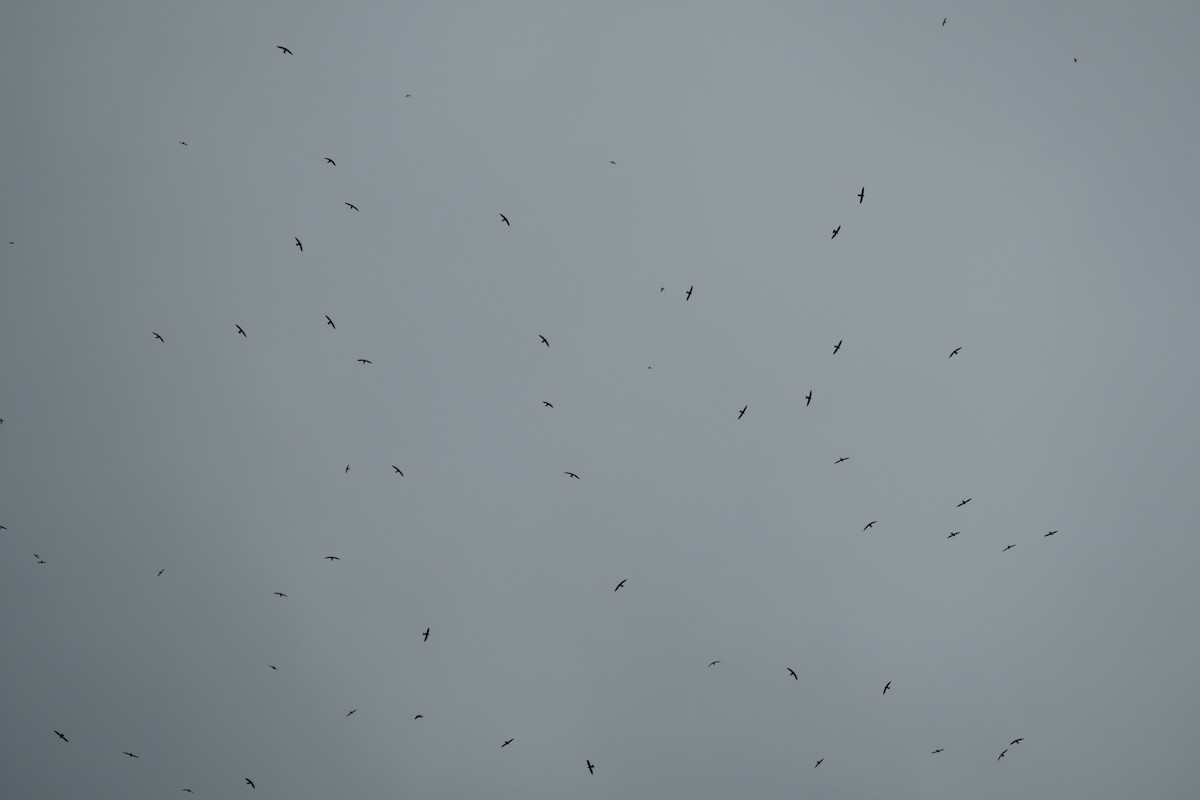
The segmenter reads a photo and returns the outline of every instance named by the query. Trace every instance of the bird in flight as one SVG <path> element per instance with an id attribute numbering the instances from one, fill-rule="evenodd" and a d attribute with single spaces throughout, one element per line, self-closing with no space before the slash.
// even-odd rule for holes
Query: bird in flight
<path id="1" fill-rule="evenodd" d="M 165 339 L 159 334 L 156 332 L 152 332 L 153 336 L 159 340 L 161 342 L 165 343 Z"/>
<path id="2" fill-rule="evenodd" d="M 865 531 L 870 528 L 877 524 L 878 520 L 869 522 L 864 528 L 863 531 Z"/>
<path id="3" fill-rule="evenodd" d="M 502 743 L 501 748 L 505 747 L 515 740 L 511 738 Z"/>
<path id="4" fill-rule="evenodd" d="M 685 293 L 685 302 L 689 300 L 694 288 L 693 284 Z"/>
<path id="5" fill-rule="evenodd" d="M 347 475 L 350 470 L 350 465 L 347 465 L 345 469 L 345 472 Z"/>
<path id="6" fill-rule="evenodd" d="M 796 672 L 792 668 L 788 667 L 787 670 L 796 681 L 798 681 L 798 677 Z"/>
<path id="7" fill-rule="evenodd" d="M 747 408 L 748 410 L 748 405 L 745 405 L 738 413 L 738 419 L 741 419 L 746 412 Z"/>
<path id="8" fill-rule="evenodd" d="M 157 574 L 157 576 L 161 576 L 165 570 L 165 567 L 164 569 L 160 569 Z"/>
<path id="9" fill-rule="evenodd" d="M 1054 535 L 1059 531 L 1055 530 L 1053 531 L 1049 531 L 1048 533 L 1044 534 L 1044 537 L 1048 537 Z"/>
<path id="10" fill-rule="evenodd" d="M 404 474 L 397 466 L 393 465 L 392 465 L 395 472 L 401 476 L 403 478 Z"/>
<path id="11" fill-rule="evenodd" d="M 553 404 L 548 401 L 543 401 L 544 406 L 551 408 L 554 408 Z"/>
<path id="12" fill-rule="evenodd" d="M 140 758 L 137 755 L 127 751 L 123 751 L 123 753 L 129 757 L 134 758 Z"/>
<path id="13" fill-rule="evenodd" d="M 431 630 L 428 626 L 426 630 L 423 634 L 423 641 L 427 641 L 430 635 L 430 630 Z"/>
<path id="14" fill-rule="evenodd" d="M 819 767 L 823 761 L 823 757 L 822 757 L 814 764 L 814 768 Z"/>
<path id="15" fill-rule="evenodd" d="M 55 729 L 54 733 L 65 742 L 69 742 L 69 739 L 62 733 L 56 730 Z"/>
<path id="16" fill-rule="evenodd" d="M 950 533 L 947 537 L 948 538 L 952 538 L 960 534 L 962 532 L 960 531 L 955 531 Z"/>
<path id="17" fill-rule="evenodd" d="M 251 779 L 247 778 L 245 778 L 245 782 L 252 788 L 256 788 L 254 783 Z"/>
<path id="18" fill-rule="evenodd" d="M 237 329 L 237 332 L 245 338 L 247 336 L 245 332 L 241 327 L 240 325 L 235 324 L 235 328 Z"/>
<path id="19" fill-rule="evenodd" d="M 183 141 L 178 142 L 178 143 L 184 146 L 188 146 L 188 143 Z M 10 243 L 11 245 L 11 242 Z"/>
<path id="20" fill-rule="evenodd" d="M 586 762 L 589 773 L 594 775 L 594 766 L 590 760 L 587 760 Z"/>
<path id="21" fill-rule="evenodd" d="M 883 694 L 886 694 L 891 685 L 891 681 L 888 681 L 885 685 L 883 689 Z"/>
<path id="22" fill-rule="evenodd" d="M 616 586 L 614 589 L 614 592 L 618 590 L 624 586 L 627 580 L 628 579 L 622 579 Z"/>
<path id="23" fill-rule="evenodd" d="M 341 560 L 340 557 L 334 556 L 327 556 L 322 558 L 324 558 L 324 560 L 330 560 L 332 561 L 337 560 Z"/>
<path id="24" fill-rule="evenodd" d="M 293 54 L 291 50 L 284 46 L 275 46 L 278 47 L 276 48 L 281 50 L 283 54 Z"/>
<path id="25" fill-rule="evenodd" d="M 958 353 L 959 353 L 962 348 L 958 347 L 959 348 L 955 348 L 950 354 L 949 357 L 952 357 Z"/>
<path id="26" fill-rule="evenodd" d="M 862 204 L 865 194 L 865 186 L 860 189 L 860 193 L 858 195 L 859 203 Z"/>
<path id="27" fill-rule="evenodd" d="M 294 237 L 295 241 L 295 245 L 298 247 L 301 252 L 303 252 L 303 247 L 301 241 L 297 238 L 299 237 Z"/>
<path id="28" fill-rule="evenodd" d="M 931 754 L 936 754 L 940 753 L 944 751 L 944 748 L 938 748 L 931 752 Z"/>
<path id="29" fill-rule="evenodd" d="M 548 347 L 550 346 L 548 340 L 543 335 L 539 335 L 539 338 L 544 345 Z"/>
<path id="30" fill-rule="evenodd" d="M 422 714 L 418 714 L 414 716 L 414 720 L 423 718 L 423 716 Z"/>
<path id="31" fill-rule="evenodd" d="M 278 592 L 273 592 L 273 594 L 281 598 L 285 598 L 289 596 L 288 595 L 284 593 L 280 592 L 276 591 Z"/>
<path id="32" fill-rule="evenodd" d="M 1020 743 L 1023 741 L 1023 737 L 1012 740 L 1009 745 L 1012 746 Z"/>
<path id="33" fill-rule="evenodd" d="M 1008 549 L 1012 549 L 1017 545 L 1013 544 L 1010 544 L 1003 549 L 1002 552 L 1006 552 Z"/>
<path id="34" fill-rule="evenodd" d="M 720 660 L 714 660 L 708 664 L 708 667 L 712 668 L 711 667 L 720 663 L 721 663 Z"/>
<path id="35" fill-rule="evenodd" d="M 278 668 L 274 665 L 266 665 L 273 670 L 278 671 Z"/>
<path id="36" fill-rule="evenodd" d="M 325 161 L 331 165 L 332 165 L 336 166 L 336 162 L 332 159 L 328 157 L 325 157 Z"/>
<path id="37" fill-rule="evenodd" d="M 38 560 L 35 562 L 38 564 L 46 564 L 47 562 L 39 557 L 38 556 Z M 37 557 L 36 555 L 35 553 L 35 557 Z"/>
<path id="38" fill-rule="evenodd" d="M 805 399 L 806 399 L 806 407 L 810 405 L 811 403 L 812 395 L 812 391 L 810 390 Z"/>
<path id="39" fill-rule="evenodd" d="M 959 503 L 957 507 L 961 507 L 965 505 L 970 502 L 972 498 L 968 498 L 963 500 Z"/>
<path id="40" fill-rule="evenodd" d="M 506 226 L 510 226 L 510 223 L 507 217 L 502 213 L 501 212 L 500 217 Z"/>
<path id="41" fill-rule="evenodd" d="M 836 237 L 840 231 L 840 225 L 836 227 L 838 228 L 833 229 L 831 237 L 831 239 L 836 238 Z"/>
<path id="42" fill-rule="evenodd" d="M 348 202 L 346 202 L 343 204 L 347 206 L 351 209 L 355 211 L 359 211 L 358 207 Z"/>
<path id="43" fill-rule="evenodd" d="M 835 461 L 835 465 L 843 462 L 850 459 L 848 458 L 850 457 L 841 457 Z"/>
<path id="44" fill-rule="evenodd" d="M 843 340 L 840 339 L 838 343 L 837 342 L 833 350 L 833 354 L 837 354 L 837 353 L 842 345 Z"/>
<path id="45" fill-rule="evenodd" d="M 942 24 L 943 28 L 946 24 L 947 18 L 944 18 Z"/>
<path id="46" fill-rule="evenodd" d="M 369 360 L 361 358 L 360 357 L 357 361 L 364 364 L 369 364 L 374 363 Z"/>
<path id="47" fill-rule="evenodd" d="M 327 324 L 328 325 L 335 330 L 336 330 L 336 326 L 333 320 L 328 315 L 324 315 L 326 316 Z"/>
<path id="48" fill-rule="evenodd" d="M 356 713 L 357 709 L 353 709 L 347 713 L 347 717 L 355 713 Z"/>
<path id="49" fill-rule="evenodd" d="M 1007 748 L 1001 752 L 998 757 L 997 760 L 999 760 L 1005 756 L 1007 752 Z"/>
<path id="50" fill-rule="evenodd" d="M 580 479 L 578 475 L 572 472 L 567 471 L 569 472 L 564 472 L 564 474 L 572 478 L 576 479 Z"/>

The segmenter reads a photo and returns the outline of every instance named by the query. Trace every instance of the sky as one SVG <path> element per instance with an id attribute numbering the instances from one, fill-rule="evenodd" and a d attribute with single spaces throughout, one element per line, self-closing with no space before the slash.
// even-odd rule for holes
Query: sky
<path id="1" fill-rule="evenodd" d="M 0 696 L 0 793 L 19 798 L 324 797 L 1061 798 L 1183 797 L 1200 785 L 1200 740 L 1197 421 L 1196 210 L 1200 6 L 1193 3 L 605 3 L 153 2 L 14 4 L 0 28 L 0 608 L 5 692 Z"/>

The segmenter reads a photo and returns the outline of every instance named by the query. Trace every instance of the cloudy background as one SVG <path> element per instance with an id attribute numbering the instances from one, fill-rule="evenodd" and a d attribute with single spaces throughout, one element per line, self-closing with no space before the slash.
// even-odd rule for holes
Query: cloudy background
<path id="1" fill-rule="evenodd" d="M 1120 798 L 1185 796 L 1199 784 L 1197 452 L 1197 155 L 1200 8 L 1193 4 L 1003 3 L 192 3 L 15 3 L 0 23 L 0 533 L 0 793 L 15 798 L 270 797 Z"/>

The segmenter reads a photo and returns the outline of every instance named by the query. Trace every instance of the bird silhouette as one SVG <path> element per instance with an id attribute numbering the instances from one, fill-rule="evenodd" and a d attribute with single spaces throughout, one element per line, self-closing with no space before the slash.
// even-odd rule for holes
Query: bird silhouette
<path id="1" fill-rule="evenodd" d="M 334 556 L 327 556 L 322 558 L 325 560 L 329 560 L 333 561 L 337 560 L 341 560 L 340 557 Z"/>
<path id="2" fill-rule="evenodd" d="M 1022 738 L 1018 738 L 1013 740 L 1010 742 L 1010 746 L 1012 746 L 1021 743 L 1023 740 L 1023 736 Z"/>
<path id="3" fill-rule="evenodd" d="M 291 50 L 284 46 L 275 46 L 278 47 L 276 48 L 281 50 L 283 54 L 293 54 Z"/>
<path id="4" fill-rule="evenodd" d="M 254 783 L 251 779 L 247 778 L 245 778 L 245 783 L 249 785 L 252 788 L 256 788 L 256 787 Z"/>
<path id="5" fill-rule="evenodd" d="M 737 419 L 741 419 L 744 415 L 748 409 L 748 405 L 746 405 L 738 412 L 738 416 Z"/>
<path id="6" fill-rule="evenodd" d="M 580 479 L 578 475 L 572 472 L 567 471 L 563 473 L 572 478 L 576 479 Z"/>
<path id="7" fill-rule="evenodd" d="M 942 24 L 943 28 L 946 24 L 947 18 L 944 18 Z"/>
<path id="8" fill-rule="evenodd" d="M 165 571 L 165 567 L 164 569 L 160 569 L 157 574 L 157 576 L 161 576 Z"/>
<path id="9" fill-rule="evenodd" d="M 586 762 L 589 773 L 594 775 L 594 766 L 590 760 L 586 760 L 588 761 Z"/>
<path id="10" fill-rule="evenodd" d="M 877 524 L 878 520 L 877 520 L 869 522 L 865 527 L 864 525 L 863 531 L 865 531 L 870 528 Z"/>
<path id="11" fill-rule="evenodd" d="M 181 145 L 186 146 L 188 146 L 188 143 L 183 141 L 181 141 L 177 142 Z"/>
<path id="12" fill-rule="evenodd" d="M 962 532 L 960 531 L 955 531 L 948 534 L 947 538 L 952 538 L 960 534 Z"/>
<path id="13" fill-rule="evenodd" d="M 1007 752 L 1007 748 L 1001 752 L 998 757 L 997 760 L 999 760 L 1005 756 Z"/>
<path id="14" fill-rule="evenodd" d="M 810 390 L 806 396 L 806 407 L 810 405 L 811 403 L 812 395 L 812 391 Z"/>
<path id="15" fill-rule="evenodd" d="M 328 325 L 335 330 L 336 330 L 336 326 L 333 320 L 327 315 L 325 315 L 327 321 L 327 325 Z"/>
<path id="16" fill-rule="evenodd" d="M 544 335 L 539 334 L 539 338 L 544 345 L 548 347 L 550 346 L 548 341 Z"/>
<path id="17" fill-rule="evenodd" d="M 273 594 L 281 598 L 285 598 L 289 596 L 288 595 L 284 593 L 276 591 L 277 592 L 273 592 Z"/>
<path id="18" fill-rule="evenodd" d="M 165 339 L 159 334 L 156 332 L 152 332 L 153 336 L 159 340 L 161 342 L 165 343 Z"/>
<path id="19" fill-rule="evenodd" d="M 1052 530 L 1054 531 L 1049 531 L 1048 533 L 1044 534 L 1044 537 L 1047 537 L 1055 535 L 1058 531 L 1056 530 Z"/>
<path id="20" fill-rule="evenodd" d="M 511 738 L 502 743 L 501 748 L 505 747 L 515 740 Z"/>
<path id="21" fill-rule="evenodd" d="M 970 502 L 972 498 L 968 498 L 963 500 L 959 503 L 957 507 L 961 507 L 965 505 Z"/>
<path id="22" fill-rule="evenodd" d="M 831 239 L 836 238 L 836 237 L 840 231 L 840 225 L 836 227 L 838 228 L 833 229 L 831 237 Z"/>
<path id="23" fill-rule="evenodd" d="M 360 358 L 356 360 L 360 363 L 366 364 L 370 364 L 374 363 L 369 360 L 362 358 Z"/>
<path id="24" fill-rule="evenodd" d="M 278 668 L 274 665 L 266 665 L 273 670 L 278 671 Z"/>
<path id="25" fill-rule="evenodd" d="M 397 466 L 393 465 L 392 465 L 395 472 L 401 476 L 403 478 L 404 474 Z"/>
<path id="26" fill-rule="evenodd" d="M 414 720 L 423 718 L 423 716 L 422 714 L 418 714 L 414 716 Z"/>
<path id="27" fill-rule="evenodd" d="M 295 245 L 298 247 L 301 252 L 303 252 L 303 247 L 301 241 L 297 238 L 299 237 L 294 237 L 295 241 Z"/>
<path id="28" fill-rule="evenodd" d="M 931 754 L 936 754 L 940 753 L 944 751 L 944 748 L 938 748 L 931 752 Z"/>
<path id="29" fill-rule="evenodd" d="M 627 580 L 628 579 L 622 579 L 616 586 L 614 589 L 614 592 L 618 590 L 624 586 Z"/>
<path id="30" fill-rule="evenodd" d="M 245 338 L 247 336 L 245 332 L 241 327 L 240 325 L 235 324 L 235 328 L 237 329 L 237 332 Z"/>
<path id="31" fill-rule="evenodd" d="M 1002 552 L 1006 552 L 1006 551 L 1015 547 L 1017 545 L 1013 544 L 1010 544 L 1003 549 Z"/>
<path id="32" fill-rule="evenodd" d="M 507 217 L 502 213 L 501 212 L 500 217 L 506 226 L 510 226 L 510 223 Z"/>
<path id="33" fill-rule="evenodd" d="M 952 357 L 958 353 L 959 353 L 962 348 L 958 347 L 953 350 L 948 357 Z"/>
<path id="34" fill-rule="evenodd" d="M 331 165 L 332 165 L 336 166 L 336 162 L 332 159 L 328 157 L 325 157 L 325 161 Z"/>
<path id="35" fill-rule="evenodd" d="M 138 758 L 140 757 L 135 754 L 127 751 L 123 751 L 123 753 L 129 757 L 134 758 Z"/>
<path id="36" fill-rule="evenodd" d="M 841 345 L 842 347 L 843 340 L 840 339 L 838 343 L 837 342 L 833 350 L 833 354 L 837 354 L 840 349 Z"/>
<path id="37" fill-rule="evenodd" d="M 347 713 L 346 716 L 348 717 L 356 713 L 357 709 L 353 709 Z"/>
<path id="38" fill-rule="evenodd" d="M 796 672 L 792 668 L 788 667 L 787 670 L 796 681 L 798 681 L 798 677 Z"/>
<path id="39" fill-rule="evenodd" d="M 685 302 L 689 300 L 694 288 L 693 284 L 685 293 Z"/>
<path id="40" fill-rule="evenodd" d="M 886 694 L 886 693 L 889 689 L 891 686 L 891 681 L 888 681 L 883 688 L 883 690 L 882 694 Z"/>
<path id="41" fill-rule="evenodd" d="M 358 207 L 348 202 L 345 202 L 344 205 L 348 206 L 351 210 L 358 211 L 359 211 Z"/>
<path id="42" fill-rule="evenodd" d="M 347 475 L 350 470 L 350 465 L 346 465 L 345 470 L 345 472 Z"/>
<path id="43" fill-rule="evenodd" d="M 835 465 L 843 462 L 850 459 L 848 458 L 850 457 L 841 457 L 835 461 Z"/>
<path id="44" fill-rule="evenodd" d="M 858 195 L 859 203 L 862 204 L 865 194 L 865 186 L 860 189 L 860 193 Z"/>
<path id="45" fill-rule="evenodd" d="M 423 641 L 427 641 L 430 635 L 431 630 L 428 626 L 426 630 L 423 634 Z"/>
<path id="46" fill-rule="evenodd" d="M 554 408 L 553 404 L 548 401 L 542 401 L 545 407 Z"/>
<path id="47" fill-rule="evenodd" d="M 814 768 L 819 767 L 823 761 L 823 757 L 822 757 L 814 764 Z"/>
<path id="48" fill-rule="evenodd" d="M 719 660 L 714 660 L 708 664 L 709 669 L 710 668 L 715 665 L 716 665 L 722 662 Z"/>
<path id="49" fill-rule="evenodd" d="M 56 730 L 53 732 L 61 739 L 65 742 L 69 742 L 69 739 L 62 733 Z"/>

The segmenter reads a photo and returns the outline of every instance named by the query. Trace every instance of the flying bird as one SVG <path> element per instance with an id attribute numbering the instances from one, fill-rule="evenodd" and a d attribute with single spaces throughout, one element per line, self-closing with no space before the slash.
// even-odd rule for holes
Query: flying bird
<path id="1" fill-rule="evenodd" d="M 69 739 L 62 733 L 56 730 L 53 732 L 61 739 L 65 742 L 69 742 Z"/>
<path id="2" fill-rule="evenodd" d="M 347 475 L 350 470 L 350 465 L 347 465 L 345 469 L 345 472 Z"/>
<path id="3" fill-rule="evenodd" d="M 374 363 L 369 360 L 362 358 L 358 358 L 357 361 L 364 364 L 369 364 Z"/>
<path id="4" fill-rule="evenodd" d="M 836 227 L 838 228 L 833 229 L 831 237 L 831 239 L 836 238 L 836 237 L 840 231 L 840 225 Z"/>
<path id="5" fill-rule="evenodd" d="M 1012 746 L 1020 743 L 1023 741 L 1023 737 L 1012 740 L 1009 745 Z"/>
<path id="6" fill-rule="evenodd" d="M 947 18 L 944 18 L 942 24 L 943 28 L 946 24 Z"/>
<path id="7" fill-rule="evenodd" d="M 251 779 L 247 778 L 245 778 L 245 782 L 252 788 L 256 788 L 254 783 Z"/>
<path id="8" fill-rule="evenodd" d="M 359 211 L 358 207 L 348 202 L 345 202 L 344 205 L 348 206 L 351 210 L 358 211 Z"/>
<path id="9" fill-rule="evenodd" d="M 1059 531 L 1055 530 L 1053 531 L 1049 531 L 1048 533 L 1044 534 L 1044 537 L 1048 537 L 1054 535 Z"/>
<path id="10" fill-rule="evenodd" d="M 947 538 L 952 538 L 960 534 L 962 532 L 960 531 L 955 531 L 948 534 Z"/>
<path id="11" fill-rule="evenodd" d="M 273 670 L 278 671 L 278 668 L 274 665 L 266 665 Z"/>
<path id="12" fill-rule="evenodd" d="M 280 592 L 273 592 L 273 594 L 279 597 L 284 598 L 288 597 L 288 595 L 284 593 Z"/>
<path id="13" fill-rule="evenodd" d="M 589 773 L 594 775 L 594 766 L 590 760 L 587 760 L 587 768 L 589 772 Z"/>
<path id="14" fill-rule="evenodd" d="M 572 472 L 564 472 L 564 474 L 572 478 L 576 479 L 580 479 L 578 475 Z"/>
<path id="15" fill-rule="evenodd" d="M 123 751 L 123 753 L 129 757 L 134 758 L 140 758 L 137 755 L 127 751 Z"/>
<path id="16" fill-rule="evenodd" d="M 796 681 L 798 681 L 798 677 L 796 672 L 792 668 L 788 667 L 787 670 Z"/>
<path id="17" fill-rule="evenodd" d="M 693 284 L 685 293 L 685 302 L 689 300 L 694 288 Z"/>
<path id="18" fill-rule="evenodd" d="M 627 580 L 628 579 L 622 579 L 616 586 L 614 589 L 614 592 L 618 590 L 624 586 Z"/>
<path id="19" fill-rule="evenodd" d="M 178 142 L 178 143 L 184 146 L 188 146 L 188 143 L 183 141 Z M 11 242 L 10 243 L 11 245 Z"/>
<path id="20" fill-rule="evenodd" d="M 891 685 L 891 681 L 888 681 L 884 686 L 882 694 L 886 694 Z"/>
<path id="21" fill-rule="evenodd" d="M 1007 748 L 1001 752 L 998 757 L 997 760 L 999 760 L 1005 756 L 1007 752 Z"/>
<path id="22" fill-rule="evenodd" d="M 414 720 L 423 718 L 423 716 L 422 714 L 418 714 L 414 716 Z"/>
<path id="23" fill-rule="evenodd" d="M 161 342 L 165 343 L 165 339 L 159 334 L 156 332 L 152 332 L 153 336 L 159 340 Z"/>
<path id="24" fill-rule="evenodd" d="M 931 752 L 931 754 L 936 754 L 940 753 L 944 751 L 944 748 L 938 748 Z"/>
<path id="25" fill-rule="evenodd" d="M 505 747 L 515 740 L 511 738 L 502 743 L 501 748 Z"/>
<path id="26" fill-rule="evenodd" d="M 327 556 L 322 558 L 324 558 L 324 560 L 330 560 L 332 561 L 337 560 L 341 560 L 340 557 L 334 556 Z"/>
<path id="27" fill-rule="evenodd" d="M 328 315 L 324 315 L 326 316 L 327 324 L 331 327 L 336 330 L 336 326 L 332 319 Z"/>
<path id="28" fill-rule="evenodd" d="M 1010 544 L 1003 549 L 1002 552 L 1006 552 L 1008 549 L 1012 549 L 1017 545 L 1013 544 Z"/>
<path id="29" fill-rule="evenodd" d="M 963 500 L 959 503 L 957 507 L 961 507 L 965 505 L 970 502 L 972 498 L 968 498 Z"/>
<path id="30" fill-rule="evenodd" d="M 711 667 L 720 663 L 721 663 L 720 660 L 714 660 L 708 664 L 708 667 L 712 668 Z"/>
<path id="31" fill-rule="evenodd" d="M 812 395 L 812 391 L 810 390 L 805 399 L 806 399 L 806 407 L 810 405 L 811 403 Z"/>
<path id="32" fill-rule="evenodd" d="M 838 343 L 837 342 L 833 350 L 833 354 L 837 354 L 840 349 L 842 345 L 843 340 L 840 339 Z"/>
<path id="33" fill-rule="evenodd" d="M 247 336 L 245 332 L 241 327 L 240 325 L 235 324 L 235 328 L 237 329 L 237 332 L 245 338 Z"/>
<path id="34" fill-rule="evenodd" d="M 278 47 L 276 48 L 281 50 L 283 54 L 293 54 L 291 50 L 284 46 L 275 46 Z"/>
<path id="35" fill-rule="evenodd" d="M 544 345 L 548 347 L 550 346 L 548 340 L 544 336 L 539 334 L 539 338 Z"/>
<path id="36" fill-rule="evenodd" d="M 867 524 L 863 529 L 863 531 L 865 531 L 870 528 L 877 524 L 878 520 L 874 521 L 872 521 Z"/>
<path id="37" fill-rule="evenodd" d="M 332 165 L 336 166 L 336 162 L 332 159 L 328 157 L 325 157 L 325 161 L 331 165 Z"/>
<path id="38" fill-rule="evenodd" d="M 860 193 L 858 195 L 859 203 L 862 204 L 864 198 L 865 192 L 865 186 L 860 189 Z"/>
<path id="39" fill-rule="evenodd" d="M 355 713 L 356 713 L 357 709 L 353 709 L 346 714 L 347 717 Z"/>
<path id="40" fill-rule="evenodd" d="M 403 478 L 404 474 L 397 466 L 393 465 L 392 465 L 395 472 L 401 476 Z"/>
<path id="41" fill-rule="evenodd" d="M 814 768 L 819 767 L 823 761 L 823 757 L 822 757 L 814 764 Z"/>
<path id="42" fill-rule="evenodd" d="M 430 635 L 430 630 L 431 630 L 428 626 L 426 630 L 423 634 L 423 641 L 427 641 Z"/>
<path id="43" fill-rule="evenodd" d="M 738 413 L 738 419 L 741 419 L 746 412 L 747 408 L 748 410 L 748 405 L 745 405 Z"/>
<path id="44" fill-rule="evenodd" d="M 850 457 L 841 457 L 835 461 L 835 465 L 843 462 L 850 459 L 848 458 Z"/>
<path id="45" fill-rule="evenodd" d="M 510 226 L 510 223 L 507 217 L 502 213 L 501 212 L 500 217 L 506 226 Z"/>
<path id="46" fill-rule="evenodd" d="M 161 576 L 165 570 L 165 567 L 164 569 L 160 569 L 157 574 L 157 576 Z"/>
<path id="47" fill-rule="evenodd" d="M 958 353 L 959 353 L 962 348 L 958 347 L 953 350 L 948 357 L 952 357 Z"/>
<path id="48" fill-rule="evenodd" d="M 542 401 L 545 407 L 554 408 L 553 404 L 548 401 Z"/>
<path id="49" fill-rule="evenodd" d="M 295 241 L 295 245 L 298 247 L 301 252 L 303 252 L 303 247 L 301 241 L 297 238 L 299 237 L 294 237 Z"/>

